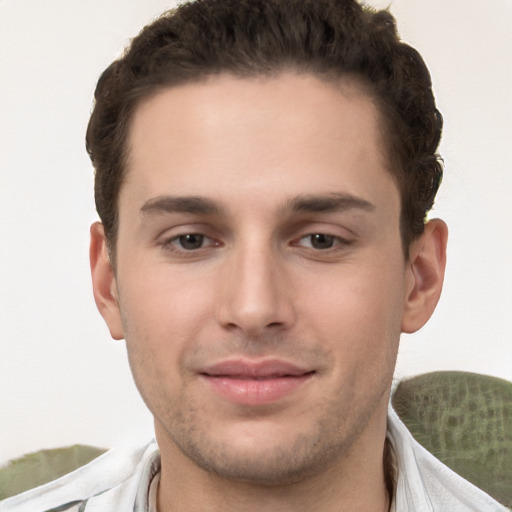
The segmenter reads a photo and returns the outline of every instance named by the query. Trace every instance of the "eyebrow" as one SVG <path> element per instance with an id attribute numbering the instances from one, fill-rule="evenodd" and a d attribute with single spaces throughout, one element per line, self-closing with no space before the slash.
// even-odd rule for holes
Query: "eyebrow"
<path id="1" fill-rule="evenodd" d="M 219 214 L 221 210 L 217 203 L 210 199 L 198 196 L 174 196 L 164 195 L 153 198 L 145 202 L 140 211 L 144 214 L 180 213 L 201 214 L 206 215 Z"/>
<path id="2" fill-rule="evenodd" d="M 364 199 L 345 193 L 331 193 L 323 195 L 301 195 L 288 202 L 287 206 L 287 210 L 296 213 L 338 212 L 355 209 L 371 212 L 375 210 L 375 205 Z"/>
<path id="3" fill-rule="evenodd" d="M 340 212 L 352 209 L 357 209 L 370 212 L 375 210 L 375 206 L 367 200 L 345 193 L 330 193 L 319 195 L 301 195 L 294 198 L 287 202 L 285 211 L 291 213 L 303 213 Z M 215 200 L 199 196 L 177 196 L 163 195 L 147 200 L 141 208 L 141 212 L 145 215 L 154 214 L 177 213 L 183 213 L 205 215 L 221 214 L 223 210 Z"/>

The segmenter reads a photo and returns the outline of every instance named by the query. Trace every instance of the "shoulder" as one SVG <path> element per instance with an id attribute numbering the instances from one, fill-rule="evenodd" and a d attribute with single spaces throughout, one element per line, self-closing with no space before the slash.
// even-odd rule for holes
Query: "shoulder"
<path id="1" fill-rule="evenodd" d="M 58 479 L 0 502 L 0 512 L 45 512 L 58 511 L 81 512 L 89 508 L 94 509 L 93 503 L 103 503 L 103 510 L 115 510 L 119 512 L 126 510 L 133 510 L 133 506 L 137 492 L 138 485 L 147 463 L 158 450 L 156 443 L 152 441 L 140 446 L 118 448 L 107 452 L 88 464 Z"/>
<path id="2" fill-rule="evenodd" d="M 396 460 L 398 472 L 395 493 L 395 512 L 410 510 L 430 512 L 430 511 L 487 512 L 507 512 L 508 510 L 486 493 L 463 478 L 441 462 L 416 441 L 391 407 L 388 412 L 388 437 L 391 442 Z"/>

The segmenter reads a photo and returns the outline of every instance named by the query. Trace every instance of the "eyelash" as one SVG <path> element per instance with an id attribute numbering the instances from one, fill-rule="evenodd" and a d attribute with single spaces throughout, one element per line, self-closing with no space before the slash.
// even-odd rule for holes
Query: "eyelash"
<path id="1" fill-rule="evenodd" d="M 214 243 L 207 244 L 210 246 L 219 246 L 222 244 L 216 241 L 212 238 L 202 233 L 196 232 L 189 232 L 191 233 L 186 233 L 175 236 L 164 241 L 162 244 L 163 247 L 174 252 L 185 253 L 194 253 L 200 250 L 206 248 L 202 243 L 201 246 L 194 249 L 188 249 L 184 247 L 178 247 L 174 244 L 183 242 L 185 238 L 190 237 L 201 237 L 201 242 L 208 240 Z"/>
<path id="2" fill-rule="evenodd" d="M 306 239 L 310 239 L 311 244 L 307 247 L 319 252 L 325 252 L 338 250 L 351 244 L 353 241 L 338 236 L 323 232 L 317 232 L 315 233 L 311 233 L 301 237 L 298 240 L 299 242 Z M 324 248 L 314 247 L 315 242 L 313 237 L 317 237 L 316 241 L 321 243 L 321 239 L 325 238 L 334 245 Z M 298 242 L 293 245 L 300 245 Z"/>
<path id="3" fill-rule="evenodd" d="M 224 244 L 200 232 L 190 232 L 177 235 L 167 239 L 161 244 L 163 248 L 172 252 L 179 253 L 184 255 L 191 256 L 202 250 L 214 247 L 219 247 Z M 291 242 L 291 245 L 295 247 L 303 247 L 316 253 L 330 253 L 342 250 L 352 244 L 353 240 L 348 240 L 342 237 L 319 231 L 314 233 L 309 233 Z M 191 243 L 194 244 L 194 237 L 200 238 L 200 246 L 185 248 L 183 245 L 187 237 L 192 237 Z M 321 248 L 315 247 L 315 243 L 322 243 L 322 241 L 331 246 Z M 301 244 L 300 242 L 309 239 L 310 243 L 306 245 Z M 316 242 L 314 238 L 312 237 L 316 237 Z"/>

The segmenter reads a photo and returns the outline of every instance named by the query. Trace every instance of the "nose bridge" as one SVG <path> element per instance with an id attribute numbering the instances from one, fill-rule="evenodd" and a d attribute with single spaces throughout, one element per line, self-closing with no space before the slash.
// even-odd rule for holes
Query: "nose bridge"
<path id="1" fill-rule="evenodd" d="M 235 245 L 226 264 L 226 270 L 220 307 L 220 320 L 226 326 L 237 327 L 247 334 L 255 335 L 269 328 L 287 327 L 293 320 L 293 308 L 289 299 L 287 287 L 284 286 L 285 274 L 279 251 L 274 248 L 271 242 L 262 240 L 262 237 L 254 237 L 240 242 Z"/>

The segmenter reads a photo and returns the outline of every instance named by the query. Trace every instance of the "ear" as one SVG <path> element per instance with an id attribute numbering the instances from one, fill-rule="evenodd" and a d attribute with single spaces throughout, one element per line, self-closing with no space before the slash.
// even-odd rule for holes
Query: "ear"
<path id="1" fill-rule="evenodd" d="M 98 309 L 107 324 L 112 338 L 118 340 L 124 338 L 118 301 L 117 298 L 117 288 L 114 270 L 111 264 L 106 242 L 103 225 L 99 222 L 95 222 L 91 227 L 90 232 L 91 237 L 90 244 L 90 261 L 94 298 Z"/>
<path id="2" fill-rule="evenodd" d="M 431 316 L 438 302 L 443 285 L 446 260 L 446 250 L 448 231 L 446 224 L 441 219 L 435 219 L 428 222 L 421 237 L 411 245 L 406 278 L 406 292 L 402 322 L 402 332 L 407 333 L 415 332 L 423 326 Z"/>

